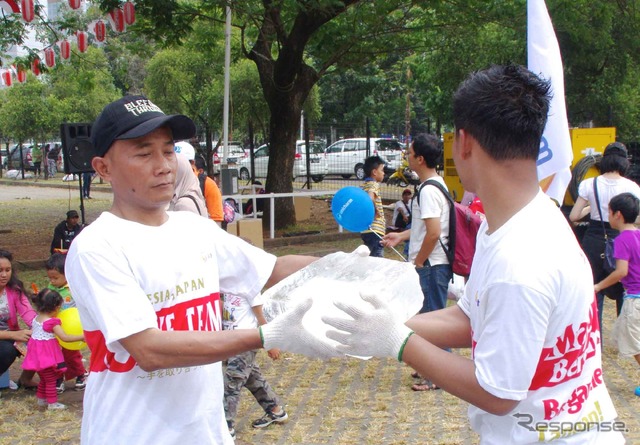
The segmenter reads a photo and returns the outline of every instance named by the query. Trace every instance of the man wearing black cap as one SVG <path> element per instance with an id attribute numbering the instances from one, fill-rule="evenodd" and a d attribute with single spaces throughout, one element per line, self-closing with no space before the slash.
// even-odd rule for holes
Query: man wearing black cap
<path id="1" fill-rule="evenodd" d="M 62 221 L 55 227 L 50 249 L 51 254 L 58 252 L 62 253 L 66 253 L 75 237 L 79 234 L 83 227 L 79 223 L 79 216 L 77 210 L 69 210 L 66 214 L 66 220 Z"/>
<path id="2" fill-rule="evenodd" d="M 166 115 L 144 96 L 129 96 L 107 105 L 93 124 L 91 138 L 97 153 L 92 162 L 93 169 L 113 187 L 113 205 L 86 229 L 73 244 L 66 263 L 68 280 L 79 310 L 86 339 L 91 351 L 90 374 L 85 394 L 81 439 L 83 444 L 144 443 L 187 444 L 233 444 L 224 418 L 222 373 L 220 361 L 244 351 L 273 347 L 320 357 L 337 355 L 327 344 L 313 338 L 302 329 L 301 318 L 308 305 L 304 305 L 258 329 L 221 331 L 220 292 L 250 297 L 316 259 L 311 257 L 287 256 L 277 258 L 223 231 L 212 221 L 189 212 L 165 212 L 173 195 L 176 167 L 174 140 L 190 139 L 195 133 L 195 125 L 187 116 Z"/>

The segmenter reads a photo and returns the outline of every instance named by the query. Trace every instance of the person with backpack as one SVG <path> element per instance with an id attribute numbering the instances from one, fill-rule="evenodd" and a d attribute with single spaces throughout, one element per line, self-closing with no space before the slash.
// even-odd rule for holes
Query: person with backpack
<path id="1" fill-rule="evenodd" d="M 394 247 L 403 241 L 409 240 L 409 261 L 414 264 L 419 277 L 424 299 L 420 314 L 445 308 L 447 301 L 448 284 L 452 278 L 452 270 L 446 250 L 449 246 L 450 202 L 437 187 L 427 186 L 427 182 L 436 182 L 446 189 L 444 179 L 436 172 L 436 166 L 442 152 L 442 144 L 438 138 L 429 134 L 420 134 L 414 140 L 409 149 L 407 158 L 411 169 L 417 173 L 421 182 L 416 191 L 411 207 L 412 221 L 410 231 L 387 233 L 383 239 L 383 245 Z M 436 385 L 425 378 L 413 385 L 412 389 L 418 391 L 438 389 Z M 413 377 L 420 378 L 419 374 L 413 373 Z"/>
<path id="2" fill-rule="evenodd" d="M 621 444 L 625 441 L 606 382 L 602 367 L 601 337 L 590 265 L 563 213 L 540 188 L 536 166 L 551 101 L 551 84 L 522 66 L 495 66 L 473 73 L 460 85 L 453 98 L 454 136 L 452 152 L 456 170 L 465 189 L 478 194 L 484 206 L 486 218 L 480 227 L 473 267 L 463 296 L 457 304 L 441 310 L 417 315 L 406 321 L 397 319 L 380 291 L 362 293 L 363 302 L 342 300 L 334 304 L 348 315 L 324 316 L 322 320 L 334 328 L 327 331 L 327 337 L 340 343 L 337 350 L 353 356 L 392 357 L 409 365 L 446 391 L 468 402 L 470 424 L 482 444 L 529 444 L 547 442 L 567 444 Z M 445 351 L 446 347 L 471 349 L 464 355 Z"/>

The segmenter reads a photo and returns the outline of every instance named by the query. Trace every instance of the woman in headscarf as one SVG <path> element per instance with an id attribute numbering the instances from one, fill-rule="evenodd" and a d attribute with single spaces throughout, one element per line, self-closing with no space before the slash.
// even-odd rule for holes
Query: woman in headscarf
<path id="1" fill-rule="evenodd" d="M 195 175 L 189 161 L 186 157 L 179 153 L 176 153 L 177 163 L 177 168 L 174 195 L 169 205 L 169 210 L 180 211 L 190 211 L 201 215 L 208 218 L 207 207 L 200 186 L 198 178 Z"/>

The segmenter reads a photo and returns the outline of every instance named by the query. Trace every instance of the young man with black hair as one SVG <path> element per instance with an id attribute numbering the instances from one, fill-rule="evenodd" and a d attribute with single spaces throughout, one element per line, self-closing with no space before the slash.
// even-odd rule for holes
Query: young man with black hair
<path id="1" fill-rule="evenodd" d="M 410 232 L 390 233 L 385 236 L 385 245 L 395 246 L 404 240 L 409 240 L 409 261 L 415 265 L 423 294 L 423 304 L 420 313 L 443 309 L 447 303 L 448 285 L 452 277 L 451 266 L 444 248 L 448 246 L 449 222 L 449 202 L 438 188 L 428 185 L 427 181 L 436 181 L 446 188 L 444 180 L 435 170 L 442 153 L 442 144 L 436 136 L 428 134 L 419 134 L 410 146 L 407 155 L 409 166 L 419 176 L 421 184 L 417 187 L 412 203 L 412 220 Z M 425 391 L 439 389 L 437 385 L 424 377 L 410 388 L 416 391 Z M 420 378 L 419 373 L 413 373 L 414 377 Z"/>
<path id="2" fill-rule="evenodd" d="M 410 240 L 409 256 L 408 260 L 414 264 L 419 275 L 424 297 L 423 306 L 420 313 L 441 309 L 446 307 L 448 283 L 453 275 L 443 245 L 448 247 L 449 219 L 449 204 L 442 192 L 434 186 L 429 186 L 424 182 L 431 180 L 439 182 L 446 188 L 443 178 L 436 171 L 437 162 L 442 152 L 442 145 L 437 137 L 427 134 L 419 134 L 410 146 L 407 156 L 410 168 L 418 174 L 421 182 L 412 201 L 412 222 L 410 231 L 390 233 L 384 237 L 384 245 L 395 246 L 403 241 Z"/>
<path id="3" fill-rule="evenodd" d="M 90 372 L 84 397 L 81 444 L 194 444 L 199 443 L 233 445 L 224 416 L 221 361 L 244 351 L 276 348 L 323 358 L 335 356 L 337 352 L 328 343 L 306 332 L 302 326 L 302 317 L 311 302 L 300 306 L 257 329 L 222 330 L 220 292 L 250 297 L 310 263 L 317 258 L 291 255 L 277 258 L 225 232 L 210 220 L 190 212 L 169 212 L 165 210 L 174 193 L 176 161 L 173 141 L 191 138 L 195 132 L 194 122 L 184 115 L 166 115 L 145 96 L 127 96 L 106 106 L 93 124 L 91 138 L 97 154 L 92 161 L 92 168 L 113 187 L 112 207 L 84 230 L 71 246 L 66 263 L 67 278 L 81 317 L 86 340 L 91 352 Z"/>
<path id="4" fill-rule="evenodd" d="M 549 111 L 550 85 L 522 66 L 496 66 L 471 74 L 460 86 L 454 96 L 454 126 L 453 156 L 458 174 L 466 190 L 478 193 L 487 215 L 478 233 L 477 248 L 469 280 L 458 304 L 441 310 L 417 315 L 405 323 L 394 319 L 381 295 L 362 294 L 369 306 L 342 301 L 335 304 L 351 317 L 324 317 L 337 331 L 329 331 L 327 336 L 342 343 L 338 350 L 357 356 L 394 357 L 408 364 L 448 392 L 470 402 L 469 417 L 473 428 L 487 444 L 527 444 L 548 441 L 565 444 L 624 444 L 620 423 L 613 422 L 617 415 L 604 382 L 596 305 L 589 264 L 563 214 L 539 186 L 536 165 L 542 135 Z M 472 349 L 471 357 L 466 357 L 445 351 L 446 347 Z"/>

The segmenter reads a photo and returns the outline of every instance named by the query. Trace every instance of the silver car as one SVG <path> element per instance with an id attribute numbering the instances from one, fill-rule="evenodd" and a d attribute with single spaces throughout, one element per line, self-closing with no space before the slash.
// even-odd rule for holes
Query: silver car
<path id="1" fill-rule="evenodd" d="M 389 138 L 371 138 L 369 154 L 367 155 L 366 144 L 367 146 L 367 138 L 351 138 L 337 141 L 325 149 L 325 155 L 329 170 L 329 174 L 342 176 L 347 179 L 353 175 L 359 180 L 365 179 L 364 166 L 364 161 L 367 156 L 380 156 L 385 162 L 385 172 L 390 173 L 394 171 L 401 165 L 403 148 L 399 141 Z"/>
<path id="2" fill-rule="evenodd" d="M 323 155 L 325 144 L 323 141 L 310 141 L 309 153 L 310 175 L 314 182 L 321 182 L 328 173 L 328 169 L 326 161 Z M 307 176 L 306 149 L 306 145 L 304 140 L 297 140 L 294 158 L 293 179 Z M 269 160 L 269 145 L 265 144 L 256 149 L 254 156 L 255 174 L 255 178 L 266 178 Z M 250 179 L 252 175 L 250 171 L 251 165 L 250 156 L 239 161 L 238 166 L 240 179 L 245 181 Z"/>
<path id="3" fill-rule="evenodd" d="M 229 167 L 234 168 L 242 159 L 249 158 L 248 150 L 244 149 L 241 143 L 228 141 L 228 155 L 226 160 Z M 219 174 L 221 162 L 223 155 L 223 146 L 221 145 L 214 149 L 212 154 L 213 170 L 213 174 Z"/>

